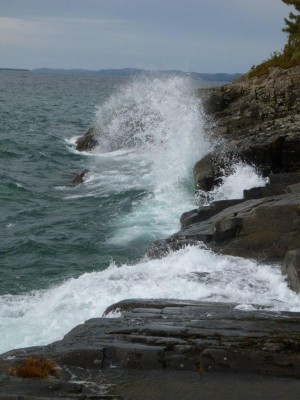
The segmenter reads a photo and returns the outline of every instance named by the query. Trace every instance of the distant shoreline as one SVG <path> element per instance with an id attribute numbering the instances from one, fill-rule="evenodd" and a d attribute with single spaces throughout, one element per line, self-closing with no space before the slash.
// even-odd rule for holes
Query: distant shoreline
<path id="1" fill-rule="evenodd" d="M 6 68 L 0 68 L 0 71 L 11 71 L 26 72 L 41 73 L 45 74 L 49 73 L 56 74 L 72 74 L 81 75 L 104 76 L 116 76 L 125 77 L 141 75 L 151 76 L 160 75 L 166 76 L 175 75 L 185 77 L 189 77 L 195 79 L 207 81 L 231 82 L 243 74 L 237 73 L 230 74 L 226 73 L 209 73 L 187 72 L 182 71 L 178 70 L 148 70 L 132 68 L 114 69 L 91 70 L 81 69 L 58 69 L 46 68 L 28 69 Z"/>
<path id="2" fill-rule="evenodd" d="M 10 68 L 0 68 L 0 71 L 13 71 L 26 72 L 30 72 L 32 71 L 28 69 L 24 69 Z"/>

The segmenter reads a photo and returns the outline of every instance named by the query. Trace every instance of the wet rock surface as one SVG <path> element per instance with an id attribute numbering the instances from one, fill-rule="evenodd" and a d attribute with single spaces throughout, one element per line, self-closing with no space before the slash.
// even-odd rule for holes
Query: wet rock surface
<path id="1" fill-rule="evenodd" d="M 75 175 L 74 179 L 71 181 L 75 184 L 80 184 L 84 182 L 86 175 L 91 171 L 87 169 L 85 169 L 80 173 Z"/>
<path id="2" fill-rule="evenodd" d="M 81 151 L 90 151 L 92 150 L 99 145 L 99 143 L 96 138 L 95 136 L 95 132 L 96 132 L 94 127 L 92 127 L 81 137 L 77 139 L 76 144 L 76 150 Z"/>
<path id="3" fill-rule="evenodd" d="M 299 185 L 300 177 L 298 172 L 286 174 L 274 174 L 270 176 L 270 183 L 265 187 L 259 187 L 244 191 L 244 199 L 218 201 L 212 202 L 210 206 L 203 206 L 185 213 L 181 217 L 181 230 L 165 240 L 156 243 L 157 253 L 152 248 L 152 254 L 159 253 L 159 249 L 164 249 L 163 241 L 167 250 L 168 245 L 171 250 L 182 247 L 188 244 L 193 244 L 197 241 L 206 243 L 211 249 L 227 254 L 264 260 L 275 260 L 282 261 L 287 251 L 294 250 L 300 248 L 300 198 Z"/>
<path id="4" fill-rule="evenodd" d="M 271 312 L 265 309 L 249 311 L 242 311 L 234 304 L 168 300 L 125 300 L 110 306 L 107 312 L 111 317 L 91 319 L 73 329 L 62 340 L 49 345 L 11 351 L 0 356 L 0 398 L 15 399 L 21 395 L 25 398 L 55 398 L 108 399 L 124 398 L 125 387 L 120 384 L 122 378 L 129 384 L 123 376 L 130 375 L 128 371 L 136 371 L 145 379 L 148 371 L 155 371 L 162 376 L 169 371 L 169 378 L 175 383 L 176 371 L 184 371 L 201 380 L 216 373 L 226 374 L 235 373 L 277 376 L 281 378 L 300 378 L 300 313 Z M 31 355 L 54 359 L 60 369 L 51 380 L 12 377 L 7 374 L 8 369 L 17 362 Z M 187 383 L 186 390 L 191 395 L 191 389 Z M 116 312 L 120 315 L 119 319 L 113 316 Z"/>
<path id="5" fill-rule="evenodd" d="M 243 161 L 255 166 L 265 176 L 269 176 L 269 184 L 264 187 L 258 187 L 245 190 L 243 199 L 217 202 L 184 213 L 181 218 L 181 230 L 167 239 L 165 247 L 178 248 L 189 240 L 205 242 L 212 249 L 228 254 L 265 260 L 283 260 L 287 251 L 299 250 L 300 230 L 300 110 L 300 66 L 286 70 L 271 69 L 267 76 L 249 79 L 245 75 L 228 86 L 199 90 L 199 95 L 203 100 L 203 107 L 208 115 L 208 125 L 213 136 L 219 144 L 212 152 L 196 163 L 194 170 L 196 189 L 207 193 L 219 184 L 222 176 L 230 171 L 231 166 L 238 161 Z M 300 281 L 294 269 L 289 268 L 292 288 L 300 286 Z M 162 240 L 158 247 L 163 248 Z"/>
<path id="6" fill-rule="evenodd" d="M 196 222 L 188 226 L 170 237 L 167 242 L 186 240 L 198 240 L 211 245 L 212 249 L 220 249 L 223 253 L 228 254 L 248 257 L 252 257 L 263 260 L 272 259 L 282 259 L 285 255 L 286 251 L 295 249 L 300 247 L 300 193 L 290 193 L 292 194 L 274 196 L 253 200 L 247 200 L 240 204 L 228 208 L 214 216 L 201 222 Z"/>
<path id="7" fill-rule="evenodd" d="M 235 160 L 239 159 L 257 166 L 266 174 L 299 171 L 300 167 L 300 67 L 295 67 L 287 70 L 273 69 L 267 76 L 249 79 L 245 76 L 229 85 L 217 88 L 203 89 L 199 90 L 199 95 L 203 100 L 203 107 L 209 116 L 209 125 L 213 135 L 221 145 L 216 147 L 214 151 L 196 164 L 194 170 L 195 181 L 201 189 L 210 190 L 222 173 L 222 169 Z"/>
<path id="8" fill-rule="evenodd" d="M 282 270 L 283 275 L 286 275 L 288 283 L 291 289 L 297 293 L 299 293 L 300 291 L 300 249 L 295 249 L 297 250 L 292 250 L 287 252 L 283 263 Z"/>

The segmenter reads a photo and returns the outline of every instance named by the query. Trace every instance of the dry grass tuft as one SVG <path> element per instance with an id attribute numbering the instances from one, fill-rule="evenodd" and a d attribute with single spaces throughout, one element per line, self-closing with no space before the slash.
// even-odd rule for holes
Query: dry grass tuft
<path id="1" fill-rule="evenodd" d="M 8 374 L 14 376 L 25 378 L 42 378 L 49 379 L 51 374 L 53 374 L 57 372 L 59 368 L 58 367 L 53 360 L 40 358 L 40 357 L 33 356 L 27 358 L 23 361 L 16 364 L 9 369 Z"/>
<path id="2" fill-rule="evenodd" d="M 264 61 L 260 64 L 252 67 L 252 68 L 248 73 L 248 77 L 259 77 L 265 75 L 269 73 L 269 68 L 276 67 L 283 69 L 288 69 L 300 65 L 300 57 L 293 57 L 293 53 L 286 50 L 282 52 L 275 52 L 271 55 L 269 59 Z"/>

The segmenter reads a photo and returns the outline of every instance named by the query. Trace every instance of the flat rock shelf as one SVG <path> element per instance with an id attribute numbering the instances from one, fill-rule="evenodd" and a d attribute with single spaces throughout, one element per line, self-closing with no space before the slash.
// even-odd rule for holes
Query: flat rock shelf
<path id="1" fill-rule="evenodd" d="M 170 300 L 125 300 L 108 307 L 103 318 L 91 319 L 73 329 L 60 341 L 44 346 L 13 350 L 0 356 L 0 399 L 36 399 L 40 398 L 89 399 L 125 399 L 196 398 L 201 392 L 201 399 L 218 398 L 228 391 L 233 399 L 246 398 L 243 393 L 256 382 L 261 389 L 257 396 L 262 396 L 265 390 L 276 399 L 279 394 L 287 399 L 294 399 L 300 388 L 300 313 L 280 312 L 272 312 L 265 309 L 243 311 L 237 304 Z M 25 359 L 34 356 L 53 360 L 60 367 L 51 380 L 10 376 L 8 372 L 10 368 Z M 168 387 L 169 397 L 162 397 Z"/>

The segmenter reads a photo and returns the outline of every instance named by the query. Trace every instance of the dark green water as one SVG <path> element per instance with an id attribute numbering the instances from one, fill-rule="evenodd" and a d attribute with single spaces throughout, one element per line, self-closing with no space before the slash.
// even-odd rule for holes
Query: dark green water
<path id="1" fill-rule="evenodd" d="M 94 123 L 96 105 L 102 104 L 119 86 L 125 83 L 124 78 L 102 78 L 83 76 L 40 74 L 25 72 L 0 72 L 0 157 L 1 162 L 0 207 L 1 240 L 0 255 L 0 294 L 9 293 L 18 293 L 32 289 L 46 287 L 65 278 L 78 275 L 84 272 L 106 268 L 112 255 L 118 261 L 127 261 L 140 255 L 143 249 L 113 249 L 105 245 L 104 240 L 110 229 L 111 214 L 117 211 L 111 207 L 111 201 L 102 201 L 102 213 L 96 211 L 99 206 L 99 199 L 92 197 L 65 201 L 66 192 L 56 188 L 67 185 L 71 194 L 75 189 L 72 184 L 73 176 L 86 167 L 86 157 L 70 151 L 65 139 L 83 134 Z M 126 208 L 126 199 L 131 198 L 131 193 L 123 193 L 118 200 L 118 208 Z"/>

